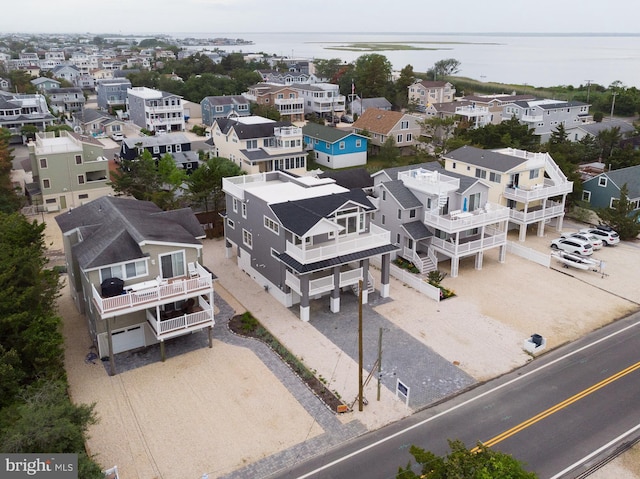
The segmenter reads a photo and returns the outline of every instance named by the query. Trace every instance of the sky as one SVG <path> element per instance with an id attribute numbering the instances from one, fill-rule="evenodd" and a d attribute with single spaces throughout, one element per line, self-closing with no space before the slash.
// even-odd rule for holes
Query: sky
<path id="1" fill-rule="evenodd" d="M 640 33 L 640 2 L 635 0 L 457 0 L 453 2 L 446 0 L 270 0 L 110 0 L 106 2 L 91 0 L 4 0 L 0 10 L 0 34 L 13 33 L 89 33 L 93 34 L 200 33 L 210 33 L 214 36 L 225 33 L 297 32 L 442 32 L 481 33 L 489 32 L 558 33 Z"/>

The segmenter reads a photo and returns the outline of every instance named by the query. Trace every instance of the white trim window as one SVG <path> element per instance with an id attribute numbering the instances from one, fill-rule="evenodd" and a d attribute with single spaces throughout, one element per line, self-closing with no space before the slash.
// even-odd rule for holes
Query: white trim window
<path id="1" fill-rule="evenodd" d="M 270 218 L 265 215 L 264 218 L 264 227 L 271 231 L 277 235 L 279 235 L 279 224 Z"/>
<path id="2" fill-rule="evenodd" d="M 591 196 L 591 192 L 586 190 L 583 190 L 582 195 L 582 201 L 584 201 L 588 203 L 590 203 Z"/>
<path id="3" fill-rule="evenodd" d="M 602 187 L 606 187 L 608 183 L 608 179 L 606 176 L 602 176 L 598 178 L 598 186 Z"/>
<path id="4" fill-rule="evenodd" d="M 399 134 L 398 133 L 396 142 L 399 144 L 403 142 L 403 134 Z"/>
<path id="5" fill-rule="evenodd" d="M 235 229 L 235 222 L 229 218 L 227 218 L 227 226 L 232 229 Z"/>
<path id="6" fill-rule="evenodd" d="M 126 263 L 100 268 L 100 282 L 110 278 L 131 279 L 138 277 L 143 277 L 148 275 L 147 265 L 147 261 L 143 259 Z"/>
<path id="7" fill-rule="evenodd" d="M 243 229 L 242 232 L 242 236 L 243 244 L 249 248 L 252 249 L 252 233 L 251 233 L 245 229 Z"/>
<path id="8" fill-rule="evenodd" d="M 242 217 L 246 219 L 247 217 L 247 207 L 246 203 L 243 202 L 241 205 L 241 210 Z"/>
<path id="9" fill-rule="evenodd" d="M 185 255 L 184 251 L 177 251 L 163 255 L 159 255 L 161 270 L 161 274 L 162 278 L 169 278 L 182 276 L 186 276 L 185 259 Z"/>
<path id="10" fill-rule="evenodd" d="M 238 199 L 236 198 L 232 198 L 232 208 L 235 213 L 239 212 L 238 211 Z"/>
<path id="11" fill-rule="evenodd" d="M 40 169 L 44 169 L 48 168 L 48 163 L 47 158 L 41 158 L 39 159 Z"/>

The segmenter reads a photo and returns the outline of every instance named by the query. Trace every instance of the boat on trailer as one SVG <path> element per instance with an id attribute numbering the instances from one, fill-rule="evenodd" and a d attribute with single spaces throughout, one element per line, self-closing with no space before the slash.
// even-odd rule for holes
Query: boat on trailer
<path id="1" fill-rule="evenodd" d="M 566 267 L 572 267 L 584 270 L 594 269 L 598 267 L 600 261 L 590 258 L 584 257 L 580 255 L 562 251 L 558 251 L 553 253 L 552 252 L 552 256 Z"/>

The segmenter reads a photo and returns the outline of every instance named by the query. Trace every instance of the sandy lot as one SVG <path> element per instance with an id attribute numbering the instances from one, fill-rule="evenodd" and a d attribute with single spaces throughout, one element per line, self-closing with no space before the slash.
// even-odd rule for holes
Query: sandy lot
<path id="1" fill-rule="evenodd" d="M 250 350 L 215 341 L 212 349 L 205 348 L 109 378 L 104 366 L 83 361 L 91 346 L 85 324 L 68 299 L 65 289 L 60 300 L 60 312 L 65 320 L 66 362 L 73 400 L 95 404 L 101 422 L 90 429 L 89 449 L 104 467 L 118 466 L 124 479 L 200 477 L 205 472 L 214 478 L 323 433 L 319 425 Z M 497 253 L 486 254 L 482 271 L 475 271 L 473 259 L 462 261 L 458 278 L 445 278 L 443 285 L 454 290 L 458 296 L 440 303 L 433 302 L 392 278 L 391 296 L 394 301 L 376 307 L 377 311 L 479 380 L 496 376 L 532 360 L 522 351 L 522 342 L 533 333 L 544 335 L 551 349 L 638 309 L 640 294 L 635 277 L 640 269 L 639 244 L 627 243 L 595 253 L 606 262 L 606 277 L 593 272 L 567 270 L 554 263 L 550 270 L 508 253 L 506 263 L 497 263 Z M 308 365 L 324 376 L 344 398 L 355 398 L 357 365 L 310 325 L 302 322 L 273 299 L 236 267 L 234 261 L 225 259 L 222 240 L 205 241 L 205 263 L 218 275 L 217 292 L 239 312 L 248 309 Z M 355 412 L 339 417 L 344 422 L 359 420 L 370 430 L 410 414 L 386 389 L 381 402 L 371 402 L 362 413 Z M 639 464 L 637 450 L 606 467 L 614 473 L 598 477 L 640 477 L 629 471 L 629 465 Z M 544 238 L 529 235 L 524 245 L 547 253 L 550 240 L 558 234 L 548 229 Z M 60 250 L 59 233 L 52 216 L 48 218 L 47 241 L 54 255 Z M 578 225 L 565 223 L 565 230 L 577 229 Z M 364 395 L 375 397 L 373 389 Z"/>

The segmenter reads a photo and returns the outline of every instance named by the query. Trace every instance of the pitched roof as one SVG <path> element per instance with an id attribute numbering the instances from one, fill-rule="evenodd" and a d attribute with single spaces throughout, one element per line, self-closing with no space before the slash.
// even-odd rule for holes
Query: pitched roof
<path id="1" fill-rule="evenodd" d="M 329 178 L 334 179 L 337 184 L 348 189 L 361 188 L 371 188 L 373 185 L 373 178 L 365 168 L 353 168 L 355 169 L 325 171 L 317 176 L 320 178 Z"/>
<path id="2" fill-rule="evenodd" d="M 248 99 L 241 95 L 226 95 L 222 96 L 208 96 L 202 99 L 212 105 L 216 105 L 220 106 L 225 105 L 239 105 L 237 104 L 247 105 L 250 103 Z"/>
<path id="3" fill-rule="evenodd" d="M 609 171 L 602 174 L 601 176 L 605 175 L 619 187 L 620 189 L 626 182 L 628 190 L 628 199 L 636 199 L 640 197 L 640 165 L 630 167 Z"/>
<path id="4" fill-rule="evenodd" d="M 617 127 L 620 129 L 620 134 L 624 135 L 626 133 L 633 132 L 635 129 L 633 125 L 629 122 L 623 120 L 615 119 L 607 120 L 601 122 L 597 122 L 585 124 L 581 124 L 576 128 L 584 131 L 592 136 L 596 136 L 602 131 L 610 129 Z"/>
<path id="5" fill-rule="evenodd" d="M 422 202 L 413 194 L 409 188 L 407 188 L 401 180 L 394 180 L 382 183 L 382 184 L 396 200 L 401 207 L 405 209 L 417 208 L 423 206 Z"/>
<path id="6" fill-rule="evenodd" d="M 82 233 L 83 241 L 73 246 L 73 253 L 82 269 L 90 269 L 145 257 L 139 245 L 145 241 L 189 245 L 200 245 L 199 238 L 204 236 L 204 231 L 190 208 L 164 212 L 152 202 L 105 196 L 59 215 L 55 219 L 64 235 L 78 228 Z"/>
<path id="7" fill-rule="evenodd" d="M 303 134 L 311 137 L 312 138 L 333 143 L 337 142 L 354 133 L 352 131 L 348 131 L 311 122 L 302 127 Z"/>
<path id="8" fill-rule="evenodd" d="M 321 220 L 327 217 L 347 203 L 351 202 L 362 205 L 367 210 L 375 209 L 363 191 L 359 189 L 355 189 L 341 193 L 335 193 L 323 196 L 279 203 L 270 205 L 271 209 L 278 218 L 281 225 L 286 229 L 291 231 L 298 236 L 302 236 Z"/>
<path id="9" fill-rule="evenodd" d="M 400 122 L 404 115 L 403 113 L 394 111 L 382 110 L 373 108 L 369 108 L 353 123 L 352 127 L 356 129 L 363 130 L 386 135 Z"/>
<path id="10" fill-rule="evenodd" d="M 486 150 L 469 146 L 464 146 L 444 155 L 443 157 L 484 168 L 503 173 L 507 172 L 526 162 L 526 159 L 500 153 L 490 150 Z"/>
<path id="11" fill-rule="evenodd" d="M 443 81 L 435 81 L 421 80 L 423 81 L 417 82 L 425 88 L 442 88 L 446 86 L 449 82 Z"/>
<path id="12" fill-rule="evenodd" d="M 414 241 L 417 241 L 433 236 L 433 235 L 421 221 L 417 220 L 416 221 L 405 223 L 401 226 Z"/>
<path id="13" fill-rule="evenodd" d="M 240 140 L 241 139 L 264 138 L 274 137 L 274 128 L 279 127 L 287 127 L 293 125 L 287 121 L 270 121 L 262 123 L 253 123 L 249 124 L 236 120 L 238 119 L 219 118 L 214 120 L 218 125 L 223 134 L 226 135 L 233 129 Z"/>

